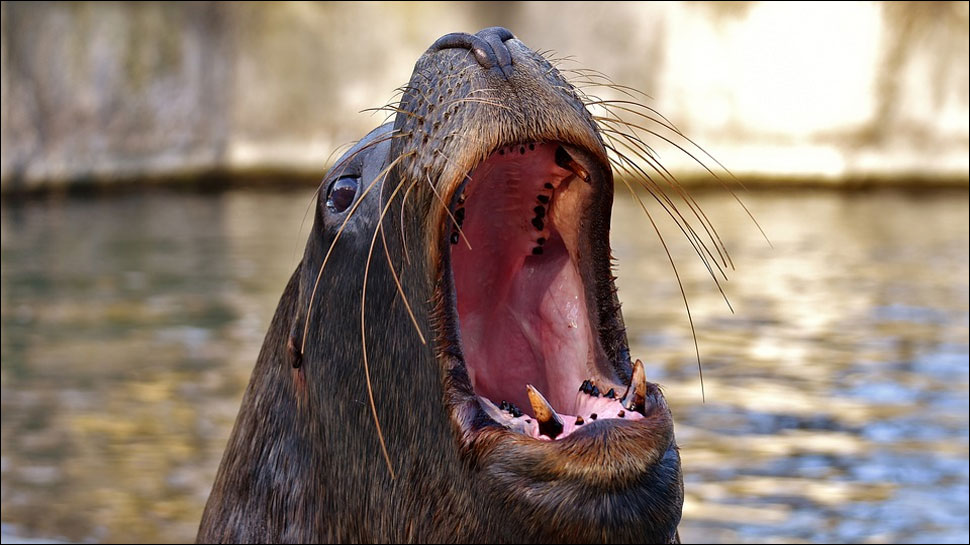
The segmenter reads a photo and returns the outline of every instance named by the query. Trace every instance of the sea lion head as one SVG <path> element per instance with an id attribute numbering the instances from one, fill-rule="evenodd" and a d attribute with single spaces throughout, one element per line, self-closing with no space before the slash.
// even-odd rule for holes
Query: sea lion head
<path id="1" fill-rule="evenodd" d="M 599 128 L 576 90 L 549 61 L 502 28 L 488 28 L 476 34 L 450 34 L 439 39 L 419 59 L 398 103 L 386 108 L 394 119 L 372 132 L 338 160 L 321 185 L 307 248 L 263 349 L 282 371 L 256 371 L 229 448 L 262 440 L 249 463 L 233 460 L 272 489 L 251 502 L 275 504 L 260 511 L 266 518 L 290 517 L 281 530 L 258 535 L 266 539 L 471 541 L 676 542 L 683 499 L 682 475 L 671 414 L 659 387 L 646 381 L 642 364 L 631 360 L 611 267 L 609 235 L 614 175 Z M 237 486 L 233 493 L 253 495 L 252 487 Z M 238 539 L 244 534 L 208 534 Z"/>

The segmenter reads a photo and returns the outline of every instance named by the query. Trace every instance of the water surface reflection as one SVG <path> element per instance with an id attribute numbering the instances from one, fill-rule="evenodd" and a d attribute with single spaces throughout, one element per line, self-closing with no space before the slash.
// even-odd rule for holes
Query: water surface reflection
<path id="1" fill-rule="evenodd" d="M 719 230 L 738 269 L 723 286 L 735 310 L 733 316 L 690 248 L 669 226 L 665 229 L 690 301 L 704 363 L 706 400 L 704 404 L 679 287 L 636 202 L 621 197 L 616 203 L 613 239 L 619 266 L 619 288 L 634 353 L 648 363 L 648 374 L 664 385 L 674 411 L 683 455 L 687 496 L 681 533 L 685 541 L 757 542 L 786 540 L 967 542 L 968 526 L 968 198 L 966 191 L 920 195 L 890 192 L 852 194 L 800 192 L 746 194 L 744 198 L 773 241 L 770 249 L 729 195 L 701 194 L 699 199 Z M 279 294 L 302 251 L 301 223 L 311 192 L 233 191 L 208 195 L 157 192 L 112 198 L 4 204 L 2 212 L 2 513 L 4 534 L 118 542 L 192 540 L 242 393 Z"/>

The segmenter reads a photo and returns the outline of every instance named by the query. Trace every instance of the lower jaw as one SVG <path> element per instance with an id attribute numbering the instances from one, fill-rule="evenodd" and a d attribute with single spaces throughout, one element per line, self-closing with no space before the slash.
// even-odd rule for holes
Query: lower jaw
<path id="1" fill-rule="evenodd" d="M 515 431 L 487 417 L 476 400 L 463 406 L 464 410 L 455 411 L 462 434 L 463 451 L 484 478 L 509 479 L 509 483 L 528 484 L 536 494 L 568 489 L 606 495 L 636 490 L 648 483 L 651 475 L 670 457 L 676 463 L 671 471 L 679 478 L 679 458 L 674 440 L 672 417 L 659 391 L 654 389 L 643 409 L 645 414 L 637 419 L 599 419 L 585 424 L 568 435 L 552 440 L 532 437 Z"/>

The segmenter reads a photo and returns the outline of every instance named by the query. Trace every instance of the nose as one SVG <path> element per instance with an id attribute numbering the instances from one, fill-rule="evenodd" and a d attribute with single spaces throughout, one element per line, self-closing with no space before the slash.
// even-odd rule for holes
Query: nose
<path id="1" fill-rule="evenodd" d="M 480 65 L 495 75 L 500 75 L 506 79 L 510 78 L 512 71 L 512 56 L 505 42 L 515 37 L 509 30 L 502 27 L 491 27 L 483 30 L 474 35 L 463 33 L 452 33 L 441 37 L 431 46 L 430 51 L 437 51 L 452 48 L 469 49 Z"/>

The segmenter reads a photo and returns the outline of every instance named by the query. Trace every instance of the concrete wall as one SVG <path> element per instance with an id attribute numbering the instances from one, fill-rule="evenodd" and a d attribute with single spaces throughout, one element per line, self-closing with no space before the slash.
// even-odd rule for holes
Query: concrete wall
<path id="1" fill-rule="evenodd" d="M 837 181 L 862 177 L 955 179 L 966 184 L 970 151 L 968 93 L 968 3 L 776 3 L 742 2 L 634 4 L 626 3 L 156 3 L 25 3 L 2 3 L 2 151 L 0 178 L 5 191 L 45 185 L 158 177 L 190 177 L 215 170 L 238 172 L 267 169 L 322 175 L 332 151 L 382 122 L 383 115 L 358 112 L 390 101 L 393 90 L 407 80 L 416 58 L 441 34 L 503 24 L 533 48 L 569 57 L 560 66 L 593 68 L 651 94 L 650 104 L 737 174 L 777 178 L 807 177 Z M 698 171 L 686 155 L 659 147 L 664 162 L 681 173 Z M 588 90 L 609 97 L 610 88 Z"/>

